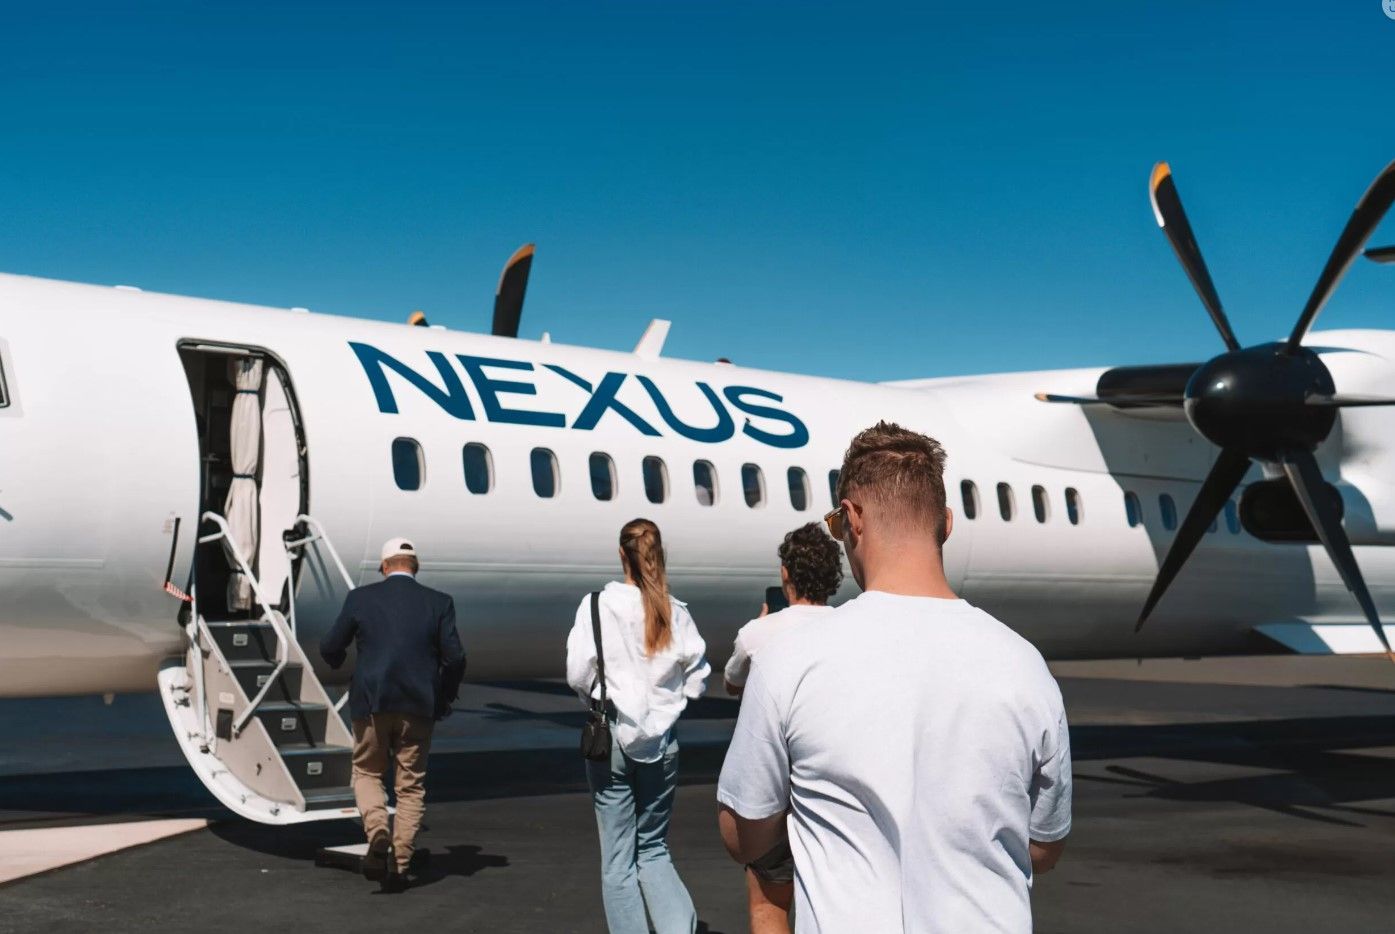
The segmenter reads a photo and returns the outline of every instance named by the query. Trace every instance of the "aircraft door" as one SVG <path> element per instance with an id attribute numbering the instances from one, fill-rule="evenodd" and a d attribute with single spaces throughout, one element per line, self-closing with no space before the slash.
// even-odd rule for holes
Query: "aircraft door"
<path id="1" fill-rule="evenodd" d="M 180 347 L 198 424 L 201 471 L 200 517 L 209 511 L 225 518 L 233 542 L 270 601 L 285 608 L 294 567 L 285 547 L 285 535 L 295 527 L 308 502 L 308 476 L 305 446 L 289 377 L 282 363 L 261 348 L 186 343 Z M 202 548 L 197 556 L 195 575 L 202 612 L 258 613 L 251 588 L 227 548 Z M 210 529 L 200 522 L 203 534 Z"/>

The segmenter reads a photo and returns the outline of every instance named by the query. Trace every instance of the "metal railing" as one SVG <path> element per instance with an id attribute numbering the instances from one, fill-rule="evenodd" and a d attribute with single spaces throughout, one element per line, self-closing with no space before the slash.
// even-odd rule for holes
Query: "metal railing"
<path id="1" fill-rule="evenodd" d="M 262 612 L 262 619 L 270 625 L 277 638 L 276 667 L 232 726 L 232 735 L 237 736 L 258 708 L 273 685 L 277 683 L 288 663 L 290 655 L 289 646 L 292 637 L 286 626 L 284 617 L 274 611 L 272 606 L 263 593 L 260 585 L 233 538 L 226 519 L 218 513 L 210 511 L 201 515 L 201 521 L 210 521 L 218 526 L 219 531 L 198 538 L 197 543 L 201 545 L 221 540 L 247 582 Z"/>
<path id="2" fill-rule="evenodd" d="M 193 671 L 194 693 L 197 704 L 196 712 L 202 741 L 202 751 L 209 752 L 216 751 L 217 736 L 208 712 L 207 696 L 205 683 L 203 651 L 201 640 L 205 638 L 211 647 L 213 640 L 201 615 L 198 611 L 196 586 L 191 586 L 191 617 L 186 629 L 186 633 L 193 656 L 189 663 Z"/>
<path id="3" fill-rule="evenodd" d="M 351 576 L 320 522 L 309 514 L 301 514 L 297 516 L 297 525 L 303 525 L 310 533 L 302 538 L 286 541 L 285 548 L 290 553 L 316 542 L 322 542 L 326 548 L 348 591 L 356 588 Z M 297 632 L 296 615 L 296 601 L 292 592 L 290 607 L 290 625 L 292 633 Z M 349 699 L 349 692 L 347 688 L 343 695 L 334 705 L 334 710 L 339 713 Z"/>

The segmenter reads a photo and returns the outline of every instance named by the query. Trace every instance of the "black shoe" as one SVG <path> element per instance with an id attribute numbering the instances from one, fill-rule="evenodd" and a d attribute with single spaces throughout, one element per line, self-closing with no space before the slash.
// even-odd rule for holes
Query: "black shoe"
<path id="1" fill-rule="evenodd" d="M 399 894 L 405 892 L 416 883 L 416 875 L 410 872 L 402 873 L 395 870 L 390 871 L 382 882 L 380 890 L 385 893 L 392 894 Z"/>
<path id="2" fill-rule="evenodd" d="M 367 880 L 380 882 L 386 879 L 389 873 L 388 857 L 390 850 L 390 840 L 386 832 L 380 832 L 371 839 L 366 853 L 362 861 L 362 873 Z"/>

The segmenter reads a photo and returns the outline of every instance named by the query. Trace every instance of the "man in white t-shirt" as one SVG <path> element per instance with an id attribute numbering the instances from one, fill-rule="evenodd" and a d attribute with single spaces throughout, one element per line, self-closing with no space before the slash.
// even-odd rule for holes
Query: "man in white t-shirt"
<path id="1" fill-rule="evenodd" d="M 843 579 L 841 549 L 819 523 L 809 523 L 787 534 L 778 549 L 783 596 L 789 606 L 760 616 L 744 625 L 736 636 L 733 653 L 724 670 L 727 693 L 738 696 L 743 691 L 753 657 L 773 639 L 831 612 L 828 602 L 837 591 Z M 754 934 L 788 934 L 788 915 L 793 899 L 793 860 L 788 841 L 782 834 L 774 847 L 746 867 L 750 931 Z"/>
<path id="2" fill-rule="evenodd" d="M 840 474 L 838 508 L 826 518 L 834 537 L 842 541 L 862 596 L 766 644 L 752 668 L 732 742 L 718 783 L 719 826 L 732 857 L 749 864 L 777 842 L 789 809 L 788 831 L 796 865 L 795 923 L 800 931 L 1030 932 L 1032 876 L 1055 865 L 1071 827 L 1070 741 L 1060 692 L 1037 650 L 991 616 L 956 597 L 944 575 L 940 549 L 953 527 L 943 486 L 944 451 L 935 440 L 883 422 L 853 439 Z"/>
<path id="3" fill-rule="evenodd" d="M 830 610 L 828 602 L 842 583 L 842 558 L 838 544 L 831 539 L 819 523 L 809 523 L 788 533 L 779 547 L 781 586 L 787 607 L 771 612 L 765 606 L 761 615 L 745 624 L 737 633 L 733 650 L 724 671 L 727 692 L 738 696 L 743 690 L 754 655 L 776 635 L 803 621 L 819 617 Z"/>

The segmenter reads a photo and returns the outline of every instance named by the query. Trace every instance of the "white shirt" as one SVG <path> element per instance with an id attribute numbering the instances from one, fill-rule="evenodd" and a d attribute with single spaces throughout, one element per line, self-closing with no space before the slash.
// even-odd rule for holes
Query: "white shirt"
<path id="1" fill-rule="evenodd" d="M 737 633 L 732 654 L 725 668 L 724 675 L 726 682 L 735 687 L 743 687 L 747 679 L 751 661 L 757 651 L 773 638 L 791 626 L 803 621 L 821 617 L 833 608 L 824 605 L 793 604 L 783 609 L 749 621 Z"/>
<path id="2" fill-rule="evenodd" d="M 640 589 L 630 584 L 611 582 L 600 592 L 600 614 L 608 696 L 617 710 L 613 734 L 615 740 L 630 758 L 643 762 L 657 761 L 662 755 L 665 737 L 686 706 L 688 699 L 702 696 L 710 667 L 705 658 L 705 645 L 685 604 L 671 597 L 671 643 L 651 657 L 645 653 L 645 613 Z M 567 643 L 567 681 L 583 700 L 600 696 L 589 594 L 580 603 Z"/>
<path id="3" fill-rule="evenodd" d="M 718 800 L 745 818 L 760 819 L 790 810 L 789 829 L 796 866 L 797 931 L 1027 932 L 1031 930 L 1029 839 L 1046 842 L 1064 839 L 1071 827 L 1071 779 L 1069 739 L 1060 691 L 1037 650 L 991 616 L 965 602 L 870 592 L 777 638 L 756 660 L 746 688 L 734 736 L 719 781 Z"/>

